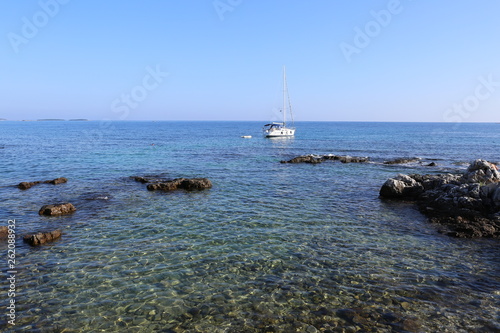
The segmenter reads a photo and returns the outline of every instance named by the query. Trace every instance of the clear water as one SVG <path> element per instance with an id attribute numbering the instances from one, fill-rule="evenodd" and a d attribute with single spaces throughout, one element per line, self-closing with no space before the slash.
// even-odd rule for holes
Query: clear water
<path id="1" fill-rule="evenodd" d="M 250 122 L 0 122 L 0 225 L 7 225 L 7 219 L 16 219 L 17 236 L 41 230 L 62 229 L 62 239 L 35 249 L 16 239 L 16 326 L 7 323 L 7 242 L 0 243 L 1 267 L 5 275 L 0 302 L 0 328 L 4 331 L 77 332 L 267 332 L 363 331 L 384 332 L 403 331 L 405 319 L 416 323 L 411 330 L 425 332 L 451 332 L 498 331 L 500 327 L 500 254 L 497 240 L 466 240 L 444 237 L 411 204 L 381 201 L 377 193 L 386 179 L 399 173 L 426 173 L 460 171 L 476 157 L 499 162 L 500 140 L 499 124 L 324 123 L 318 122 L 297 123 L 296 138 L 266 139 L 260 136 L 261 123 Z M 137 175 L 161 175 L 165 177 L 207 177 L 213 181 L 213 189 L 197 192 L 150 193 L 145 186 L 128 178 Z M 278 163 L 282 160 L 309 153 L 370 156 L 371 164 L 345 164 L 329 161 L 318 165 Z M 43 204 L 72 202 L 78 212 L 64 217 L 40 217 L 37 212 Z M 20 182 L 51 179 L 67 176 L 68 183 L 59 185 L 41 184 L 23 192 L 14 186 Z M 383 165 L 382 161 L 400 157 L 421 157 L 423 162 L 406 165 Z M 362 319 L 349 320 L 341 313 L 348 308 L 362 313 Z M 388 314 L 393 314 L 392 325 L 388 325 Z M 425 167 L 432 160 L 438 167 Z M 244 140 L 240 135 L 254 136 Z"/>

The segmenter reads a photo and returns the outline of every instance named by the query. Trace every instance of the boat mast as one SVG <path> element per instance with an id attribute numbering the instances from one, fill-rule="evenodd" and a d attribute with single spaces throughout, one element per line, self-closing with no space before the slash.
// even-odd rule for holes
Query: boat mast
<path id="1" fill-rule="evenodd" d="M 286 126 L 286 70 L 284 65 L 283 68 L 283 126 Z"/>

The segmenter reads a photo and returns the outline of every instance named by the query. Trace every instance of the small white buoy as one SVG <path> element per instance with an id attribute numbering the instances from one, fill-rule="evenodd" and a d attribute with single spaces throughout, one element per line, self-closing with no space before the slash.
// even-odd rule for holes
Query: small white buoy
<path id="1" fill-rule="evenodd" d="M 244 138 L 252 138 L 252 136 L 250 135 L 245 135 L 240 137 Z"/>

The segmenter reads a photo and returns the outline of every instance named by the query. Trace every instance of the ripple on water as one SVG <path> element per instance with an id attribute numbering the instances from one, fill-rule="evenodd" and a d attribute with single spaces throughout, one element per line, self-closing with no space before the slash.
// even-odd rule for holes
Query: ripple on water
<path id="1" fill-rule="evenodd" d="M 500 304 L 499 258 L 495 241 L 454 240 L 441 235 L 410 205 L 385 202 L 378 200 L 379 185 L 395 172 L 420 169 L 334 163 L 315 165 L 281 165 L 278 160 L 304 153 L 334 153 L 336 141 L 321 139 L 315 152 L 310 150 L 315 140 L 278 142 L 252 140 L 237 144 L 230 141 L 192 139 L 188 141 L 156 135 L 157 150 L 148 152 L 135 140 L 127 140 L 127 148 L 111 143 L 98 151 L 82 150 L 78 155 L 69 151 L 66 163 L 69 182 L 61 186 L 39 186 L 23 192 L 12 186 L 1 187 L 0 192 L 6 199 L 0 210 L 18 221 L 19 235 L 41 228 L 62 228 L 64 237 L 49 245 L 33 249 L 19 239 L 16 243 L 19 285 L 16 329 L 28 331 L 98 331 L 249 332 L 276 331 L 280 332 L 353 331 L 498 331 L 498 308 Z M 168 177 L 207 176 L 215 185 L 210 191 L 164 193 L 150 192 L 127 176 L 141 174 L 164 174 Z M 38 216 L 37 210 L 48 201 L 71 201 L 78 209 L 70 216 L 51 218 Z M 360 155 L 363 151 L 387 154 L 387 147 L 366 139 L 370 146 L 359 147 L 342 137 L 345 154 Z M 0 180 L 4 186 L 46 173 L 56 166 L 45 160 L 31 174 L 6 169 L 17 179 Z M 441 157 L 439 153 L 416 151 L 396 151 L 394 155 Z M 145 142 L 153 142 L 146 132 L 139 131 L 136 136 L 146 135 Z M 6 244 L 0 244 L 0 251 L 6 251 Z M 37 149 L 27 148 L 34 155 Z"/>

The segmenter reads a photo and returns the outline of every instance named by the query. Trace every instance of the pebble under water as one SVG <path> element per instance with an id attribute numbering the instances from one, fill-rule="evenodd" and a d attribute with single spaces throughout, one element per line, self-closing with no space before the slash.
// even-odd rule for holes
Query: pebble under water
<path id="1" fill-rule="evenodd" d="M 319 123 L 298 123 L 295 139 L 265 139 L 260 136 L 260 122 L 113 122 L 105 127 L 97 122 L 2 122 L 0 134 L 0 197 L 1 226 L 16 220 L 16 325 L 8 324 L 7 242 L 0 242 L 1 267 L 4 274 L 0 302 L 0 330 L 7 332 L 389 332 L 500 332 L 500 257 L 497 239 L 455 239 L 439 233 L 439 227 L 428 222 L 411 203 L 381 200 L 377 193 L 386 179 L 400 173 L 461 172 L 473 159 L 482 158 L 498 163 L 499 140 L 498 124 Z M 130 177 L 152 175 L 166 178 L 208 177 L 214 187 L 201 191 L 151 192 Z M 369 163 L 341 163 L 331 160 L 317 165 L 278 163 L 301 154 L 333 154 L 370 157 Z M 32 248 L 22 241 L 22 234 L 61 228 L 63 237 L 52 243 Z M 74 214 L 57 217 L 38 216 L 41 205 L 70 201 L 78 209 Z M 68 182 L 60 185 L 40 184 L 22 192 L 16 186 L 19 182 L 51 179 L 66 176 Z M 419 157 L 420 161 L 401 165 L 383 165 L 383 161 L 402 157 Z M 424 166 L 433 160 L 437 166 Z M 244 140 L 240 135 L 254 136 Z"/>

